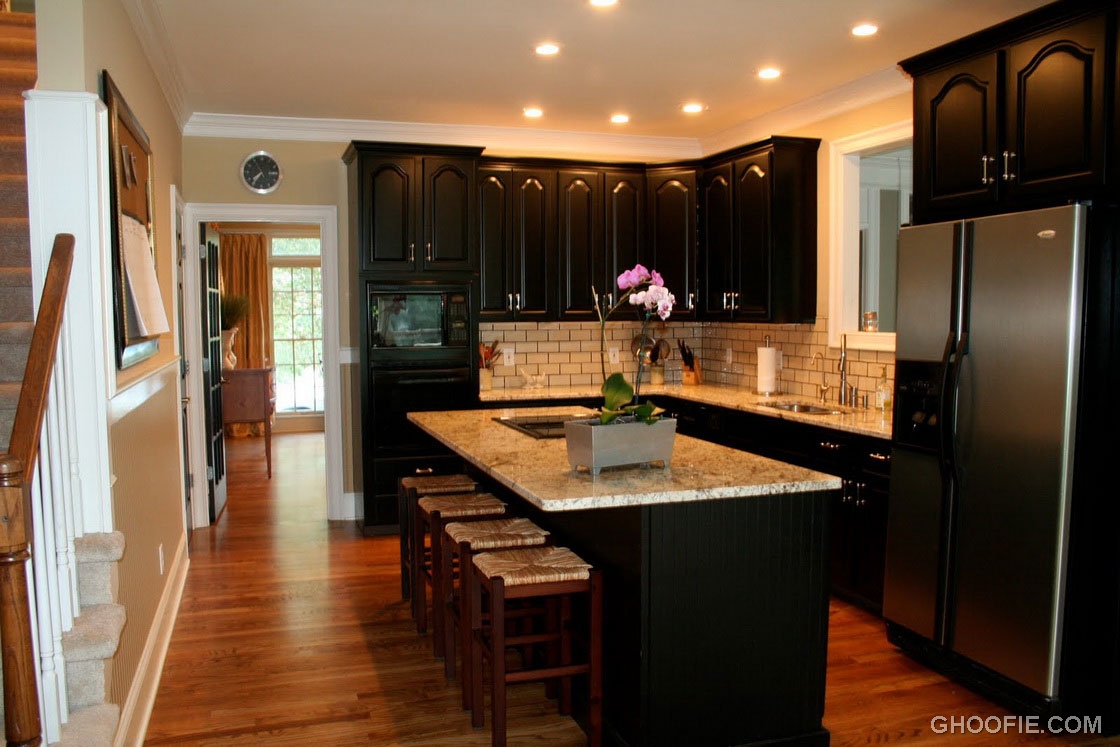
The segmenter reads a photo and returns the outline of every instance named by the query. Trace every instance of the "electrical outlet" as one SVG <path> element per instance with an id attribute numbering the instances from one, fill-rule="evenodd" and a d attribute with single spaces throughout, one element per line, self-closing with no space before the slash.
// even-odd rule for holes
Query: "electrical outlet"
<path id="1" fill-rule="evenodd" d="M 620 359 L 619 360 L 619 355 L 620 351 L 618 347 L 610 347 L 608 350 L 608 359 L 611 364 L 618 364 Z"/>
<path id="2" fill-rule="evenodd" d="M 727 346 L 725 349 L 725 362 L 729 364 L 733 363 L 733 351 L 731 346 Z"/>
<path id="3" fill-rule="evenodd" d="M 515 366 L 515 349 L 511 346 L 507 346 L 502 349 L 503 366 Z"/>
<path id="4" fill-rule="evenodd" d="M 162 542 L 158 547 L 158 552 L 159 572 L 161 576 L 164 575 L 165 565 L 163 547 Z"/>

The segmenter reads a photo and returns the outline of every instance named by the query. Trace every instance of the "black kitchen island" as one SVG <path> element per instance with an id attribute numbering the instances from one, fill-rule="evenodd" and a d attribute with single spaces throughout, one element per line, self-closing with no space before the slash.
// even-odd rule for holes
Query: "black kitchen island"
<path id="1" fill-rule="evenodd" d="M 840 488 L 840 479 L 679 434 L 669 468 L 605 470 L 597 479 L 568 467 L 564 439 L 535 439 L 493 421 L 498 411 L 412 412 L 409 420 L 451 448 L 517 502 L 513 510 L 535 520 L 605 573 L 604 709 L 606 743 L 637 745 L 828 744 L 828 733 L 823 727 L 828 616 L 827 546 L 829 493 Z M 518 414 L 545 413 L 559 408 L 532 408 Z"/>

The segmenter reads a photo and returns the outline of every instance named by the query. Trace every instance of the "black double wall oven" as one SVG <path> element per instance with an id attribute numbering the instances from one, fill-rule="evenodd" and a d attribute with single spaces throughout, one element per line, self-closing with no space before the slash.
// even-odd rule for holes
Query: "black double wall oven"
<path id="1" fill-rule="evenodd" d="M 461 461 L 407 420 L 408 411 L 463 409 L 478 403 L 474 358 L 477 350 L 477 323 L 471 284 L 418 281 L 397 283 L 365 282 L 362 316 L 364 398 L 370 406 L 364 408 L 363 437 L 364 528 L 366 535 L 398 532 L 397 480 L 406 475 L 445 473 L 458 469 Z"/>

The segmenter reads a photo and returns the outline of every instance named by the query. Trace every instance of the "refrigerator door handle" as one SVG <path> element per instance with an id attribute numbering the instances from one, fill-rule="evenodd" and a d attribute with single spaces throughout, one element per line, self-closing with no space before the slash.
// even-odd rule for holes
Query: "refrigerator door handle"
<path id="1" fill-rule="evenodd" d="M 941 446 L 940 453 L 943 464 L 943 472 L 947 477 L 952 476 L 954 480 L 957 467 L 955 410 L 962 360 L 968 351 L 968 333 L 962 331 L 945 372 L 940 400 L 940 410 Z"/>
<path id="2" fill-rule="evenodd" d="M 949 405 L 951 391 L 950 387 L 953 379 L 954 356 L 956 337 L 954 333 L 950 330 L 946 340 L 940 368 L 941 377 L 937 416 L 939 421 L 938 458 L 943 478 L 947 478 L 951 469 L 951 454 L 953 450 L 951 424 L 951 409 Z"/>

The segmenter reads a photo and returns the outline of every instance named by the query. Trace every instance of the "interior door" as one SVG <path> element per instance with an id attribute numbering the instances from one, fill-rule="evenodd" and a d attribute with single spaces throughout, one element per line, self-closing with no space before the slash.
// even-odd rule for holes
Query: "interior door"
<path id="1" fill-rule="evenodd" d="M 192 503 L 193 476 L 191 470 L 189 415 L 188 376 L 190 369 L 187 356 L 183 349 L 185 337 L 183 325 L 184 315 L 184 279 L 186 257 L 182 235 L 182 211 L 180 205 L 175 212 L 175 243 L 178 260 L 177 286 L 176 301 L 178 305 L 177 325 L 180 359 L 180 379 L 183 476 L 184 482 L 184 522 L 189 540 L 193 526 Z"/>
<path id="2" fill-rule="evenodd" d="M 200 243 L 200 277 L 205 281 L 201 285 L 201 338 L 204 342 L 203 372 L 204 420 L 206 436 L 207 479 L 210 523 L 214 523 L 226 504 L 225 455 L 222 410 L 222 352 L 219 277 L 219 236 L 203 222 L 199 227 Z"/>

